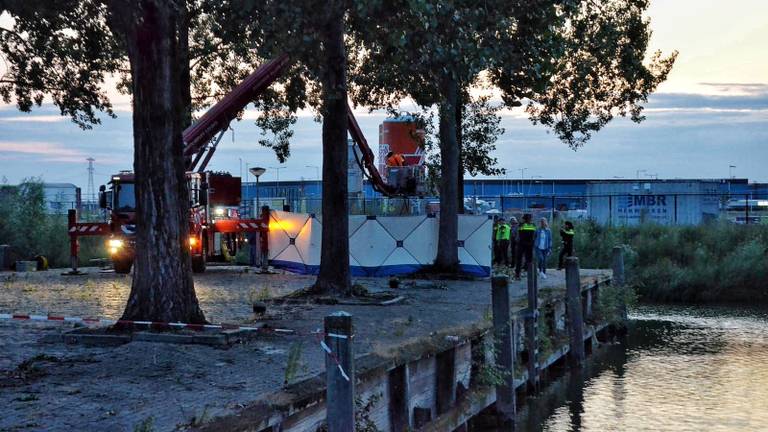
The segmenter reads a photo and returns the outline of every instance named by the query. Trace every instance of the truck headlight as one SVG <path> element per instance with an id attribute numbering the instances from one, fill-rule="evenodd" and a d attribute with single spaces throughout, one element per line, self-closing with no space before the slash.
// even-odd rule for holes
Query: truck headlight
<path id="1" fill-rule="evenodd" d="M 108 239 L 108 244 L 110 253 L 114 255 L 114 254 L 118 253 L 120 249 L 124 246 L 124 241 L 120 239 L 110 239 L 109 241 Z"/>
<path id="2" fill-rule="evenodd" d="M 193 247 L 197 245 L 198 241 L 197 237 L 193 236 L 190 236 L 189 239 L 189 243 L 190 247 Z"/>
<path id="3" fill-rule="evenodd" d="M 214 209 L 214 212 L 216 216 L 224 216 L 225 214 L 225 208 L 221 207 L 218 207 Z"/>

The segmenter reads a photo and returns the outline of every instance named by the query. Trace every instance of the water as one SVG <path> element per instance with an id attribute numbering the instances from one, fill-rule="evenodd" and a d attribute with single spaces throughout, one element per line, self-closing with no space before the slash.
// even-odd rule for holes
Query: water
<path id="1" fill-rule="evenodd" d="M 522 410 L 517 430 L 524 431 L 768 431 L 768 312 L 764 309 L 724 307 L 644 306 L 632 313 L 632 328 L 625 344 L 613 346 L 596 356 L 580 377 L 564 377 L 557 380 Z"/>

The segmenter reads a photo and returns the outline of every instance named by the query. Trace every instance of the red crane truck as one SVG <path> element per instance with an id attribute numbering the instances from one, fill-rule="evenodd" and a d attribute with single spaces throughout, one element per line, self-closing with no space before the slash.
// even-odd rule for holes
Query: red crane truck
<path id="1" fill-rule="evenodd" d="M 184 154 L 186 159 L 190 209 L 190 236 L 189 241 L 193 272 L 204 272 L 208 260 L 223 260 L 236 253 L 243 243 L 245 233 L 262 233 L 258 236 L 261 255 L 266 260 L 268 249 L 269 209 L 265 207 L 257 218 L 242 218 L 239 212 L 241 197 L 241 179 L 230 175 L 204 171 L 208 164 L 229 124 L 248 103 L 257 97 L 283 73 L 291 62 L 285 54 L 261 66 L 183 132 Z M 99 205 L 108 211 L 107 222 L 79 222 L 76 210 L 69 210 L 68 221 L 72 274 L 78 274 L 78 238 L 84 236 L 108 236 L 107 245 L 116 273 L 128 273 L 133 263 L 135 252 L 134 236 L 136 220 L 133 171 L 122 171 L 111 178 L 108 191 L 105 185 L 100 187 Z M 423 193 L 424 166 L 413 167 L 410 181 L 399 185 L 386 183 L 374 165 L 374 155 L 367 143 L 349 105 L 348 107 L 348 129 L 362 156 L 358 162 L 376 190 L 387 196 L 411 196 Z"/>

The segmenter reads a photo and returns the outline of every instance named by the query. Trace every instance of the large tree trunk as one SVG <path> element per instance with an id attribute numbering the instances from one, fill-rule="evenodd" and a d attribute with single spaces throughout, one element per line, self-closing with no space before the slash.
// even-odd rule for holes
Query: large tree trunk
<path id="1" fill-rule="evenodd" d="M 457 176 L 457 196 L 458 214 L 464 214 L 464 177 L 465 171 L 463 157 L 463 132 L 462 127 L 464 104 L 463 90 L 457 93 L 456 111 L 456 139 L 458 151 Z"/>
<path id="2" fill-rule="evenodd" d="M 349 206 L 348 201 L 347 116 L 346 57 L 344 43 L 344 11 L 341 1 L 327 3 L 325 7 L 328 18 L 320 33 L 323 46 L 325 72 L 322 77 L 323 93 L 323 104 L 322 108 L 323 122 L 322 133 L 323 151 L 322 226 L 322 241 L 320 271 L 314 288 L 318 292 L 339 295 L 349 295 L 351 291 L 351 278 L 349 262 L 348 217 Z"/>
<path id="3" fill-rule="evenodd" d="M 457 189 L 459 149 L 457 143 L 457 132 L 456 115 L 458 95 L 457 82 L 453 77 L 446 77 L 443 87 L 444 99 L 440 104 L 439 121 L 439 135 L 441 158 L 440 213 L 437 254 L 434 267 L 439 272 L 459 272 L 459 263 L 457 246 L 458 238 L 458 216 Z"/>
<path id="4" fill-rule="evenodd" d="M 178 64 L 179 68 L 181 98 L 182 116 L 182 131 L 192 124 L 192 107 L 189 47 L 189 30 L 191 23 L 191 16 L 192 12 L 188 9 L 186 0 L 176 0 L 180 7 L 180 15 L 178 29 L 178 44 L 179 60 Z"/>
<path id="5" fill-rule="evenodd" d="M 188 242 L 189 232 L 187 199 L 188 195 L 182 151 L 182 128 L 184 113 L 180 80 L 177 29 L 180 7 L 178 2 L 167 0 L 111 0 L 110 4 L 110 21 L 117 34 L 124 36 L 131 66 L 133 98 L 134 161 L 137 221 L 134 273 L 130 295 L 122 319 L 200 323 L 205 321 L 194 291 Z"/>

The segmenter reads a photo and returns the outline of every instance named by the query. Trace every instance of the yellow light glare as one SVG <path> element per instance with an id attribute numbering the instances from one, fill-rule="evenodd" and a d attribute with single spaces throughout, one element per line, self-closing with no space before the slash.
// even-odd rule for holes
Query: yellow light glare
<path id="1" fill-rule="evenodd" d="M 197 237 L 193 236 L 190 236 L 189 241 L 190 247 L 194 247 L 198 242 L 198 241 Z"/>
<path id="2" fill-rule="evenodd" d="M 225 209 L 221 207 L 217 207 L 219 208 L 215 208 L 214 213 L 215 211 L 215 215 L 219 216 L 223 216 L 225 213 Z"/>
<path id="3" fill-rule="evenodd" d="M 110 254 L 113 255 L 117 254 L 119 249 L 115 247 L 111 247 L 113 248 L 110 248 Z"/>
<path id="4" fill-rule="evenodd" d="M 109 247 L 115 250 L 119 249 L 119 248 L 123 247 L 124 243 L 123 240 L 117 239 L 110 239 L 108 242 Z"/>

